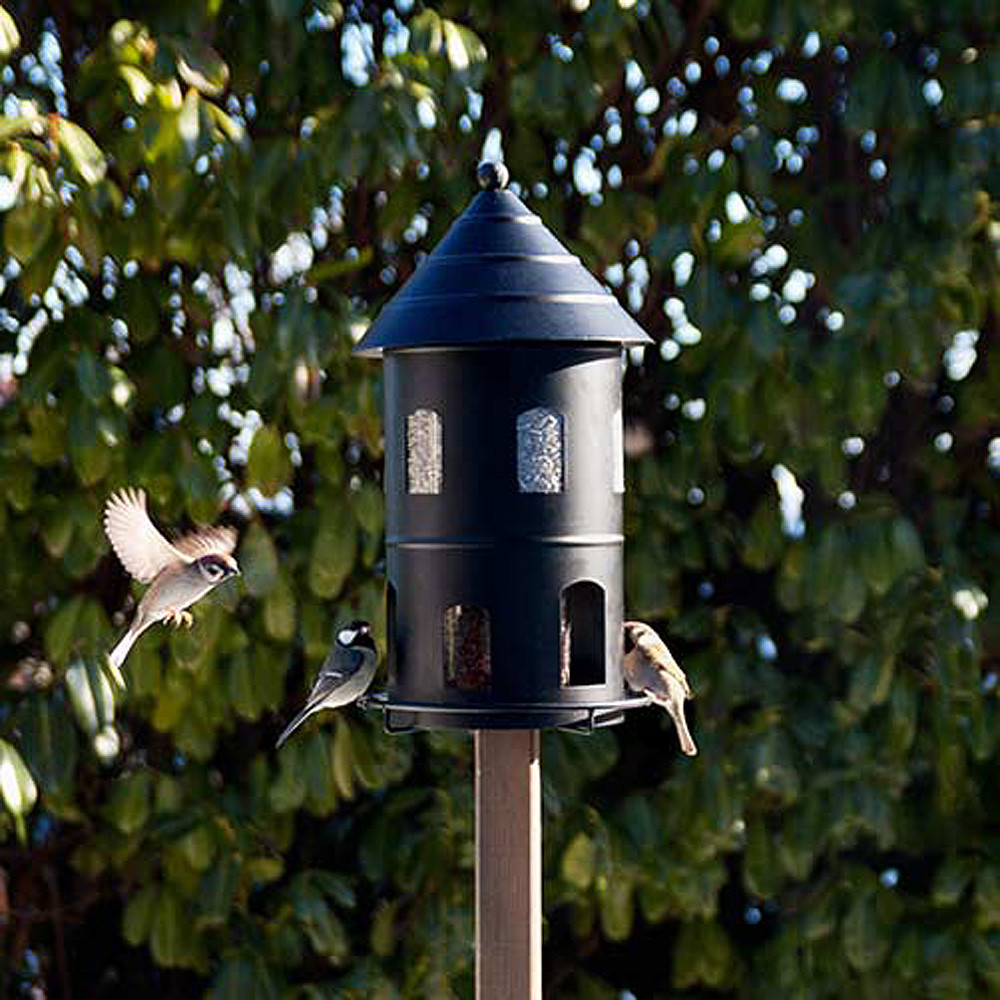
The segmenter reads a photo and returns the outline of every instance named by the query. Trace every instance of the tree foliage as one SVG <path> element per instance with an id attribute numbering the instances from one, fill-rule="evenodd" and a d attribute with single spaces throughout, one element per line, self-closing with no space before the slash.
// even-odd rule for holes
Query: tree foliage
<path id="1" fill-rule="evenodd" d="M 0 905 L 2 986 L 114 996 L 311 997 L 468 996 L 472 968 L 470 740 L 457 733 L 388 738 L 360 710 L 344 710 L 275 753 L 272 741 L 326 653 L 335 622 L 357 615 L 383 624 L 380 369 L 350 357 L 352 343 L 466 204 L 481 151 L 502 152 L 523 198 L 621 297 L 659 344 L 627 367 L 627 606 L 665 629 L 693 682 L 699 758 L 680 758 L 666 717 L 648 710 L 594 737 L 544 737 L 546 980 L 551 997 L 674 996 L 982 996 L 1000 990 L 998 589 L 1000 55 L 996 4 L 761 0 L 376 3 L 204 0 L 148 5 L 78 1 L 0 9 L 0 240 Z M 127 693 L 116 692 L 99 667 L 135 599 L 99 528 L 102 500 L 120 484 L 143 486 L 164 525 L 226 519 L 241 526 L 242 587 L 198 608 L 192 633 L 147 632 L 126 663 Z"/>

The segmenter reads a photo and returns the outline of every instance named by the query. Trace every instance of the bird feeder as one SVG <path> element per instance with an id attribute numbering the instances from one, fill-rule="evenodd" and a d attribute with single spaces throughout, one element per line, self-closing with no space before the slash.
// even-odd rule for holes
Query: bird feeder
<path id="1" fill-rule="evenodd" d="M 620 721 L 625 709 L 648 701 L 627 692 L 622 673 L 623 536 L 624 469 L 621 388 L 623 346 L 651 344 L 650 338 L 514 193 L 505 190 L 506 168 L 485 163 L 478 173 L 482 189 L 361 340 L 354 352 L 383 359 L 387 573 L 388 688 L 368 701 L 383 710 L 387 731 L 427 728 L 489 729 L 590 728 Z"/>

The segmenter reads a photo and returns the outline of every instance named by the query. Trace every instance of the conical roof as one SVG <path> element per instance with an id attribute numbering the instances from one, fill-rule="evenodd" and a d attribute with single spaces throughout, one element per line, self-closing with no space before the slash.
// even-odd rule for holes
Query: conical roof
<path id="1" fill-rule="evenodd" d="M 510 343 L 593 343 L 643 345 L 653 342 L 615 298 L 512 192 L 501 189 L 507 173 L 501 165 L 488 165 L 480 170 L 480 177 L 490 188 L 479 193 L 430 255 L 419 266 L 404 286 L 386 305 L 354 350 L 359 355 L 378 356 L 382 351 L 427 346 L 486 346 Z"/>

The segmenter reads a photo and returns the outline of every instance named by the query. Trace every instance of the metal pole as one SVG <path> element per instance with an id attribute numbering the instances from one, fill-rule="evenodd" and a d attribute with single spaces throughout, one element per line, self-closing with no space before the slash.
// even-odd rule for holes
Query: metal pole
<path id="1" fill-rule="evenodd" d="M 476 870 L 476 1000 L 541 1000 L 541 815 L 539 734 L 538 730 L 481 730 L 475 732 Z"/>

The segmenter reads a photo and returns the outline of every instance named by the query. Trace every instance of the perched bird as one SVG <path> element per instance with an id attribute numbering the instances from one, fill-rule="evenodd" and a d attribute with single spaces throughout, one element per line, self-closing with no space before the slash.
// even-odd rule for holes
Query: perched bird
<path id="1" fill-rule="evenodd" d="M 338 632 L 333 648 L 322 665 L 305 706 L 295 717 L 278 738 L 276 746 L 280 748 L 290 735 L 308 718 L 317 711 L 340 707 L 356 700 L 365 693 L 374 676 L 378 660 L 377 650 L 370 632 L 370 625 L 363 621 L 353 621 Z"/>
<path id="2" fill-rule="evenodd" d="M 626 621 L 624 625 L 624 670 L 626 681 L 633 690 L 647 694 L 652 700 L 667 710 L 674 722 L 682 750 L 686 755 L 693 756 L 698 752 L 686 723 L 683 701 L 692 697 L 688 680 L 662 640 L 650 626 L 640 622 Z"/>
<path id="3" fill-rule="evenodd" d="M 219 584 L 240 572 L 232 553 L 238 538 L 236 530 L 229 527 L 211 527 L 198 529 L 171 542 L 152 524 L 146 509 L 146 495 L 142 489 L 123 489 L 111 495 L 105 507 L 104 528 L 113 548 L 126 570 L 139 582 L 152 584 L 141 598 L 131 626 L 108 656 L 117 683 L 125 686 L 119 669 L 137 638 L 154 623 L 162 621 L 191 625 L 193 617 L 185 610 Z"/>

